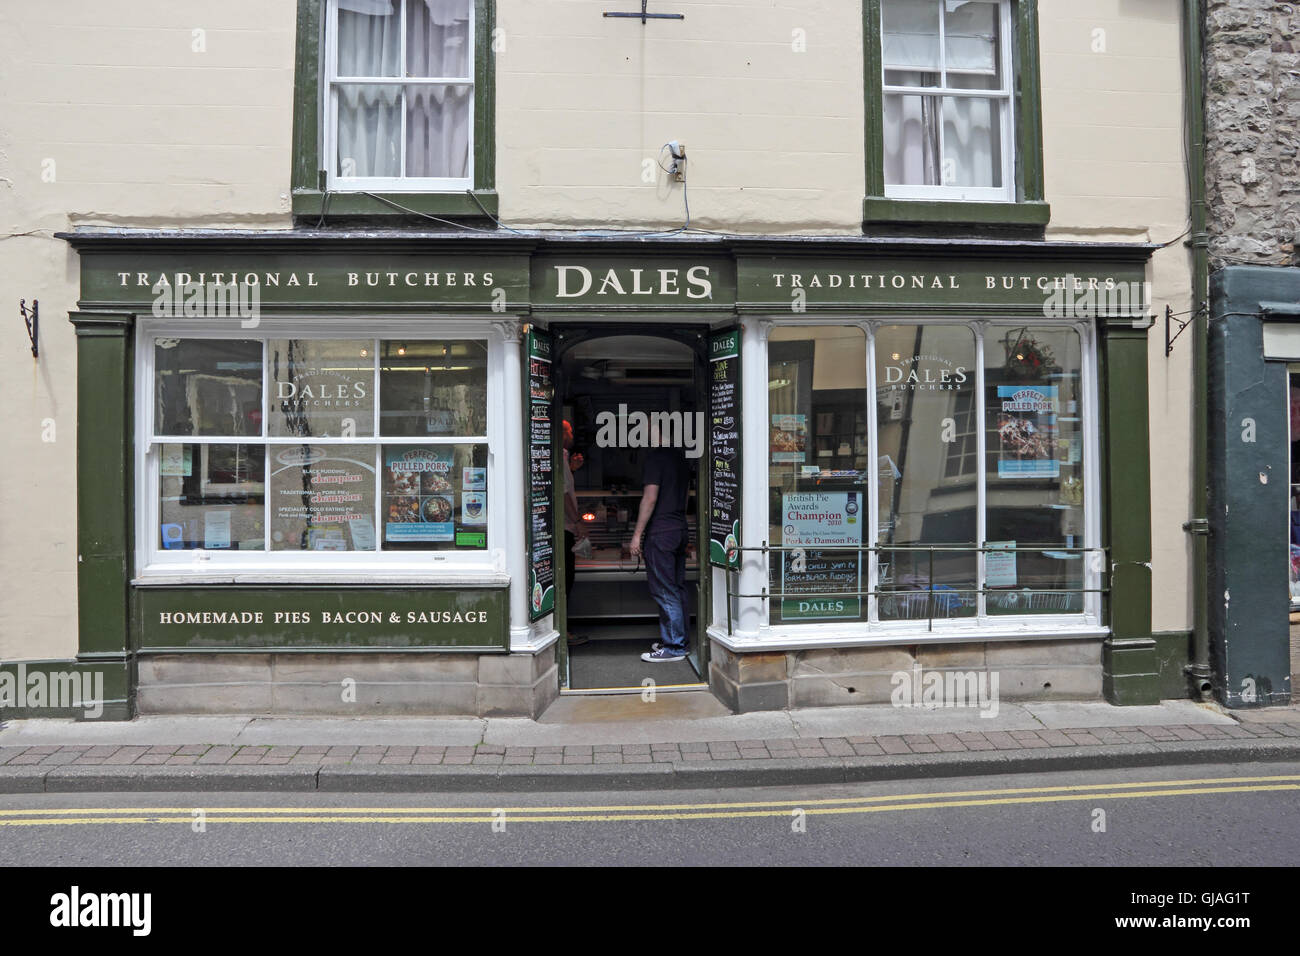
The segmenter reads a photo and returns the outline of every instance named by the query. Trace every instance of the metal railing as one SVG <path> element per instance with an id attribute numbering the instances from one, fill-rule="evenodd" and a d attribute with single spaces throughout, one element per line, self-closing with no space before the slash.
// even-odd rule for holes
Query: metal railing
<path id="1" fill-rule="evenodd" d="M 756 598 L 766 602 L 796 598 L 834 599 L 843 598 L 876 600 L 875 621 L 882 621 L 881 608 L 887 600 L 892 602 L 889 613 L 894 613 L 901 606 L 910 612 L 919 604 L 924 604 L 928 631 L 932 632 L 938 603 L 944 619 L 969 615 L 951 613 L 953 609 L 972 610 L 978 616 L 980 598 L 984 599 L 984 612 L 987 617 L 989 595 L 1025 598 L 1028 610 L 1074 612 L 1068 605 L 1074 595 L 1107 594 L 1105 561 L 1094 569 L 1102 586 L 1057 588 L 1043 587 L 987 586 L 986 573 L 983 586 L 952 586 L 935 582 L 935 556 L 951 554 L 1070 554 L 1106 554 L 1105 547 L 1076 547 L 1052 545 L 1007 547 L 984 545 L 883 545 L 837 546 L 804 545 L 774 546 L 765 542 L 760 546 L 737 546 L 733 550 L 738 553 L 781 554 L 800 551 L 807 555 L 847 554 L 856 556 L 860 577 L 863 557 L 879 559 L 880 554 L 919 553 L 927 555 L 928 569 L 923 588 L 882 587 L 879 580 L 876 587 L 849 591 L 798 590 L 792 591 L 764 587 L 760 593 L 746 593 L 733 589 L 733 576 L 741 573 L 741 566 L 722 568 L 725 577 L 728 633 L 733 633 L 733 599 Z M 974 605 L 966 603 L 959 595 L 976 595 Z M 888 620 L 918 620 L 922 617 L 903 616 Z M 771 581 L 771 567 L 764 570 Z"/>

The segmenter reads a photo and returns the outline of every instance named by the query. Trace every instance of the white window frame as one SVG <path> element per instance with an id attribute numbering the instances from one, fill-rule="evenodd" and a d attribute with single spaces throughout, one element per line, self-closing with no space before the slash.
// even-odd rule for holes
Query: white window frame
<path id="1" fill-rule="evenodd" d="M 338 0 L 327 0 L 324 45 L 325 51 L 321 68 L 322 164 L 325 170 L 327 191 L 364 192 L 368 191 L 425 193 L 444 192 L 463 192 L 473 188 L 475 171 L 476 37 L 478 26 L 476 0 L 469 0 L 470 22 L 467 63 L 469 72 L 467 77 L 338 77 Z M 464 178 L 442 177 L 342 177 L 337 172 L 338 87 L 361 84 L 392 86 L 469 86 L 469 97 L 467 174 Z M 406 58 L 406 5 L 417 0 L 398 0 L 400 25 L 399 45 L 403 66 Z M 403 170 L 406 162 L 406 111 L 403 98 L 401 113 L 401 152 Z"/>
<path id="2" fill-rule="evenodd" d="M 500 584 L 506 568 L 505 542 L 509 542 L 508 524 L 516 510 L 510 503 L 502 464 L 518 458 L 503 452 L 507 415 L 520 413 L 506 408 L 503 387 L 507 349 L 501 331 L 491 324 L 454 319 L 398 320 L 306 317 L 263 319 L 255 329 L 243 329 L 235 322 L 225 329 L 197 328 L 194 320 L 140 318 L 137 322 L 135 345 L 135 583 L 230 583 L 301 580 L 360 583 Z M 487 450 L 487 548 L 473 550 L 382 550 L 381 487 L 376 473 L 376 551 L 322 552 L 162 549 L 160 539 L 160 454 L 162 444 L 216 444 L 299 445 L 308 441 L 300 437 L 269 437 L 269 417 L 264 412 L 261 436 L 154 436 L 155 397 L 154 339 L 175 337 L 184 339 L 263 340 L 263 408 L 266 402 L 268 370 L 265 342 L 271 339 L 402 339 L 408 343 L 425 340 L 472 339 L 487 343 L 487 433 L 479 436 L 312 438 L 310 444 L 382 445 L 485 445 Z M 267 475 L 264 500 L 269 534 L 270 479 Z M 376 383 L 382 362 L 376 361 Z"/>
<path id="3" fill-rule="evenodd" d="M 876 598 L 870 598 L 868 620 L 797 623 L 778 621 L 771 608 L 778 599 L 770 596 L 760 610 L 761 618 L 756 641 L 716 632 L 726 646 L 787 649 L 878 644 L 885 645 L 1021 639 L 1058 638 L 1065 636 L 1102 636 L 1109 632 L 1101 621 L 1101 586 L 1104 556 L 1095 550 L 1083 553 L 1082 611 L 1065 613 L 988 614 L 984 594 L 979 595 L 977 614 L 970 617 L 880 621 Z M 984 348 L 987 337 L 996 330 L 1028 326 L 1076 331 L 1080 346 L 1080 407 L 1084 462 L 1084 508 L 1082 549 L 1101 548 L 1099 433 L 1099 404 L 1095 331 L 1089 324 L 1023 316 L 981 320 L 899 317 L 855 321 L 823 316 L 799 321 L 772 317 L 770 328 L 844 325 L 862 328 L 866 334 L 866 396 L 873 402 L 877 385 L 875 362 L 876 331 L 883 326 L 950 324 L 970 328 L 975 336 L 976 364 L 977 486 L 977 539 L 986 541 L 987 469 Z M 877 543 L 879 529 L 879 486 L 874 477 L 868 484 L 864 543 Z M 760 407 L 763 422 L 770 421 L 766 377 L 769 336 L 765 336 L 761 389 L 756 385 L 746 389 L 744 400 Z M 764 480 L 756 492 L 746 492 L 746 508 L 761 508 L 763 525 L 767 524 L 770 469 L 764 461 Z M 864 580 L 867 591 L 879 589 L 878 560 L 872 553 Z M 868 414 L 869 461 L 878 461 L 878 428 Z M 771 562 L 780 556 L 763 555 L 762 581 L 771 581 Z M 982 551 L 977 556 L 977 579 L 983 587 L 986 563 Z"/>
<path id="4" fill-rule="evenodd" d="M 999 100 L 999 125 L 1001 136 L 1001 187 L 884 184 L 885 198 L 927 200 L 1015 203 L 1016 197 L 1015 173 L 1017 137 L 1015 132 L 1013 56 L 1014 38 L 1010 0 L 993 0 L 999 8 L 1001 90 L 956 89 L 948 87 L 915 87 L 887 85 L 885 81 L 884 42 L 883 21 L 876 41 L 881 47 L 881 102 L 882 116 L 885 96 L 896 93 L 930 96 L 940 99 L 948 97 L 975 97 Z M 945 57 L 943 0 L 932 0 L 941 7 L 939 42 L 940 67 L 946 70 Z M 943 124 L 939 122 L 939 163 L 943 161 Z M 881 146 L 883 164 L 884 142 Z"/>

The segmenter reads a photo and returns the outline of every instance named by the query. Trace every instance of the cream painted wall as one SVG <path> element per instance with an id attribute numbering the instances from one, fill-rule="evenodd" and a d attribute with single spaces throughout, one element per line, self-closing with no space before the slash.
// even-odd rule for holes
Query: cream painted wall
<path id="1" fill-rule="evenodd" d="M 9 428 L 0 480 L 0 659 L 68 657 L 76 653 L 75 452 L 75 341 L 67 317 L 77 298 L 76 256 L 51 233 L 76 226 L 288 228 L 295 6 L 294 0 L 62 0 L 0 8 L 0 306 L 7 317 L 0 335 L 0 384 L 9 400 Z M 642 24 L 602 18 L 621 0 L 499 0 L 497 183 L 503 220 L 518 226 L 677 227 L 684 216 L 680 188 L 641 182 L 642 165 L 674 137 L 687 145 L 694 225 L 735 232 L 858 234 L 864 162 L 860 4 L 841 0 L 751 0 L 743 4 L 685 0 L 655 0 L 661 10 L 687 13 L 686 21 Z M 1165 241 L 1181 233 L 1185 223 L 1177 5 L 1129 0 L 1041 0 L 1046 196 L 1054 208 L 1050 238 Z M 1189 341 L 1165 361 L 1161 325 L 1152 334 L 1151 382 L 1157 630 L 1187 627 L 1187 548 L 1181 525 L 1188 515 Z M 1154 306 L 1187 309 L 1187 252 L 1177 243 L 1156 255 L 1151 274 Z M 42 358 L 32 361 L 15 309 L 20 298 L 42 301 Z M 1090 51 L 1096 28 L 1106 30 L 1106 53 Z M 795 30 L 804 30 L 807 52 L 794 51 Z"/>
<path id="2" fill-rule="evenodd" d="M 1184 145 L 1179 5 L 1173 3 L 1096 0 L 1069 3 L 1041 0 L 1039 6 L 1046 193 L 1053 210 L 1049 239 L 1169 242 L 1183 235 L 1189 221 Z M 1191 257 L 1181 238 L 1153 255 L 1148 275 L 1153 311 L 1159 316 L 1149 335 L 1153 613 L 1155 631 L 1190 629 L 1190 541 L 1181 526 L 1190 518 L 1192 417 L 1191 332 L 1179 340 L 1172 355 L 1165 358 L 1163 313 L 1167 304 L 1178 314 L 1190 309 Z"/>

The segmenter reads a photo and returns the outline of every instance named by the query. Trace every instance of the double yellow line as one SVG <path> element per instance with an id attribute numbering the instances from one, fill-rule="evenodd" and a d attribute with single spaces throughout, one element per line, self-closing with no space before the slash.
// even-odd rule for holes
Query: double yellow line
<path id="1" fill-rule="evenodd" d="M 799 810 L 808 815 L 839 815 L 956 808 L 1300 790 L 1300 775 L 1220 778 L 955 791 L 821 799 L 703 803 L 564 806 L 462 807 L 160 807 L 0 809 L 0 827 L 127 824 L 191 824 L 201 817 L 205 824 L 363 823 L 368 824 L 527 823 L 594 823 L 628 821 L 677 821 L 763 817 L 790 817 Z"/>

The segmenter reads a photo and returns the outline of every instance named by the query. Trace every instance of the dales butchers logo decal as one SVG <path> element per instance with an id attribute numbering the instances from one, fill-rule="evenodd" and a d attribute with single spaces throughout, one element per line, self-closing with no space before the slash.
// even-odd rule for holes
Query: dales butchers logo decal
<path id="1" fill-rule="evenodd" d="M 968 381 L 968 369 L 964 366 L 955 366 L 952 361 L 939 355 L 925 354 L 903 357 L 896 352 L 889 355 L 889 364 L 883 365 L 880 386 L 892 390 L 957 390 Z"/>

